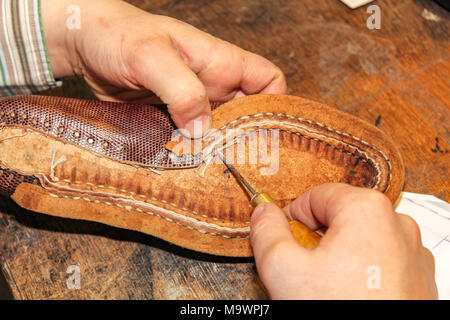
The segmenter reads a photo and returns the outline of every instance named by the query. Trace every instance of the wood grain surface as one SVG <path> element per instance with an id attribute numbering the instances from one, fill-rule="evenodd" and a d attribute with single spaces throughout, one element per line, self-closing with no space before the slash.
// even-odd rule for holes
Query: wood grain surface
<path id="1" fill-rule="evenodd" d="M 368 15 L 364 7 L 353 11 L 337 0 L 300 1 L 296 0 L 233 0 L 221 1 L 199 0 L 179 1 L 135 0 L 130 2 L 153 13 L 168 15 L 185 21 L 205 31 L 269 58 L 284 71 L 288 79 L 289 93 L 321 102 L 355 115 L 375 124 L 394 139 L 402 153 L 406 168 L 405 191 L 432 194 L 449 201 L 449 145 L 450 59 L 450 14 L 430 0 L 382 0 L 374 2 L 381 7 L 381 30 L 370 30 L 365 26 Z M 118 229 L 95 223 L 62 219 L 23 210 L 8 199 L 0 198 L 0 265 L 15 297 L 19 299 L 249 299 L 267 298 L 257 276 L 253 259 L 231 259 L 198 254 L 139 233 Z M 81 79 L 67 79 L 63 86 L 49 94 L 77 97 L 93 97 Z M 68 289 L 66 283 L 70 274 L 65 272 L 70 265 L 79 265 L 81 272 L 81 289 Z"/>

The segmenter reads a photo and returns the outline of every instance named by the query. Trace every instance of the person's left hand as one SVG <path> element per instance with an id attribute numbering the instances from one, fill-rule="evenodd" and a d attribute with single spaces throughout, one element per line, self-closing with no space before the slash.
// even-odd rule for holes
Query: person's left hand
<path id="1" fill-rule="evenodd" d="M 244 95 L 259 93 L 280 94 L 286 92 L 286 84 L 284 76 L 280 69 L 264 58 L 212 36 L 176 19 L 151 14 L 118 0 L 42 0 L 42 10 L 44 27 L 52 70 L 57 78 L 75 74 L 82 75 L 97 96 L 103 100 L 122 102 L 154 103 L 154 92 L 167 106 L 177 127 L 188 129 L 192 134 L 194 120 L 201 120 L 205 131 L 210 121 L 210 101 L 225 101 Z M 67 7 L 78 6 L 81 20 L 79 30 L 66 28 Z"/>

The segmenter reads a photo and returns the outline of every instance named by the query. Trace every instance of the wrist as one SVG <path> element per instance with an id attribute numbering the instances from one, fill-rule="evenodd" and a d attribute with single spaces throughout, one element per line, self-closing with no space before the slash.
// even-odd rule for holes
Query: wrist
<path id="1" fill-rule="evenodd" d="M 41 0 L 41 14 L 42 20 L 50 63 L 55 77 L 59 78 L 74 75 L 82 75 L 86 58 L 101 41 L 105 40 L 104 37 L 99 37 L 99 30 L 110 29 L 106 20 L 115 21 L 113 17 L 117 17 L 117 22 L 123 20 L 124 14 L 130 8 L 137 9 L 127 3 L 119 0 Z"/>
<path id="2" fill-rule="evenodd" d="M 44 33 L 47 51 L 52 71 L 55 78 L 60 78 L 74 75 L 74 67 L 76 60 L 75 39 L 76 35 L 79 31 L 73 21 L 69 21 L 71 14 L 76 14 L 68 8 L 75 8 L 74 1 L 58 0 L 40 0 L 41 4 L 40 12 Z"/>

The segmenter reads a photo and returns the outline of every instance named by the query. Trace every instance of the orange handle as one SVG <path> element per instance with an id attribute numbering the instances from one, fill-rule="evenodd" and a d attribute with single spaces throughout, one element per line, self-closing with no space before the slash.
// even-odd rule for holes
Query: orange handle
<path id="1" fill-rule="evenodd" d="M 298 221 L 294 220 L 290 220 L 289 222 L 292 233 L 297 242 L 302 246 L 306 248 L 313 248 L 317 247 L 321 237 L 316 233 L 307 228 L 305 225 Z M 262 203 L 271 203 L 277 205 L 272 198 L 268 194 L 261 192 L 254 195 L 251 200 L 251 204 L 255 207 Z"/>
<path id="2" fill-rule="evenodd" d="M 304 247 L 313 249 L 314 248 L 319 244 L 321 237 L 316 233 L 310 230 L 303 224 L 298 221 L 294 220 L 290 220 L 292 221 L 289 221 L 290 227 L 294 237 L 299 244 Z"/>

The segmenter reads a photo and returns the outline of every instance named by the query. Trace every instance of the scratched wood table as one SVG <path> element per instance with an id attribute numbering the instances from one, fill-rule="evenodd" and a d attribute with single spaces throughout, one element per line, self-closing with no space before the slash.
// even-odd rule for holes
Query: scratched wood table
<path id="1" fill-rule="evenodd" d="M 450 60 L 449 13 L 433 2 L 422 0 L 393 0 L 375 1 L 381 11 L 381 29 L 368 30 L 366 23 L 369 16 L 364 7 L 353 11 L 336 0 L 297 1 L 259 0 L 198 1 L 148 1 L 129 1 L 150 12 L 175 17 L 251 51 L 261 54 L 276 63 L 286 74 L 290 93 L 324 103 L 362 118 L 376 125 L 395 140 L 403 156 L 406 168 L 406 177 L 404 190 L 435 195 L 449 202 L 449 144 Z M 20 299 L 241 299 L 267 298 L 257 278 L 255 265 L 252 259 L 228 259 L 195 253 L 143 234 L 114 228 L 95 223 L 56 218 L 23 210 L 7 199 L 0 198 L 0 263 L 14 297 Z M 50 94 L 78 97 L 93 97 L 81 79 L 68 79 L 63 87 Z M 79 266 L 81 273 L 81 289 L 67 288 L 68 268 L 73 265 Z"/>

